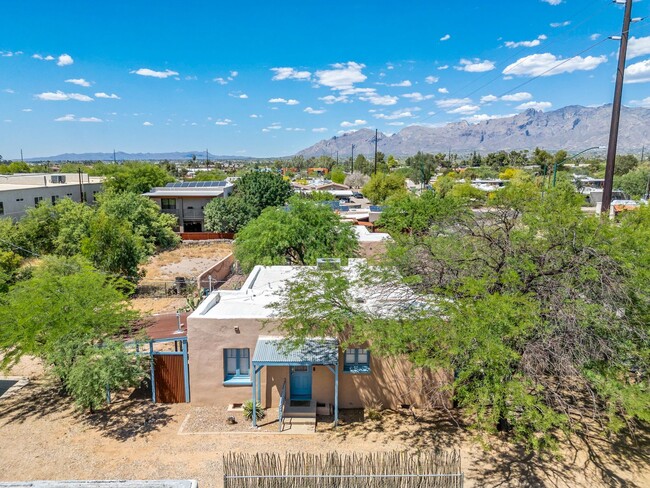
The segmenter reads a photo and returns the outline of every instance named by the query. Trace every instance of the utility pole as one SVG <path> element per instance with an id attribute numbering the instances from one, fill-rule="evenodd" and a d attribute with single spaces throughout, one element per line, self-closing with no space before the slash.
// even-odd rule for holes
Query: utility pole
<path id="1" fill-rule="evenodd" d="M 374 150 L 375 148 L 374 155 L 374 173 L 376 176 L 377 172 L 377 153 L 378 133 L 378 129 L 376 129 L 376 131 L 374 141 L 375 145 Z"/>
<path id="2" fill-rule="evenodd" d="M 80 203 L 84 203 L 84 196 L 82 178 L 82 173 L 80 168 L 79 167 L 78 172 L 79 187 L 80 195 Z"/>
<path id="3" fill-rule="evenodd" d="M 21 162 L 24 163 L 23 155 L 23 151 L 22 149 L 20 150 L 21 156 Z"/>
<path id="4" fill-rule="evenodd" d="M 608 215 L 612 198 L 613 182 L 620 116 L 625 67 L 633 0 L 625 0 L 625 9 L 623 27 L 620 42 L 620 47 L 617 72 L 610 131 L 607 155 L 603 193 L 601 208 L 601 213 Z"/>
<path id="5" fill-rule="evenodd" d="M 353 143 L 351 146 L 352 151 L 351 160 L 351 173 L 355 172 L 354 171 L 354 152 L 355 146 Z"/>
<path id="6" fill-rule="evenodd" d="M 337 149 L 336 154 L 336 163 L 338 167 L 339 164 L 339 152 Z"/>
<path id="7" fill-rule="evenodd" d="M 644 157 L 645 145 L 642 146 L 641 158 L 640 163 L 642 164 L 644 160 Z"/>
<path id="8" fill-rule="evenodd" d="M 116 152 L 114 148 L 113 153 L 113 159 L 115 165 L 116 163 Z"/>
<path id="9" fill-rule="evenodd" d="M 206 149 L 206 169 L 209 168 L 209 156 L 208 149 Z"/>

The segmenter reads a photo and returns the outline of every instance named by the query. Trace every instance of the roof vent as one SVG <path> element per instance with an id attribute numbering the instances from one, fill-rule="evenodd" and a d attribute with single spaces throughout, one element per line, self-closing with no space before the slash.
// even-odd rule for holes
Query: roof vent
<path id="1" fill-rule="evenodd" d="M 322 270 L 330 271 L 331 270 L 336 270 L 341 268 L 341 258 L 317 258 L 317 269 Z"/>

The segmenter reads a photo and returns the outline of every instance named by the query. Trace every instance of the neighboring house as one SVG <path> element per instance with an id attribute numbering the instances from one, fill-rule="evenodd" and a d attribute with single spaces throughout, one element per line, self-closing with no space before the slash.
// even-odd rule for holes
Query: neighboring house
<path id="1" fill-rule="evenodd" d="M 278 293 L 287 281 L 295 278 L 307 267 L 293 266 L 256 266 L 240 290 L 216 291 L 210 294 L 188 318 L 187 327 L 190 352 L 190 376 L 192 404 L 225 406 L 243 404 L 254 396 L 265 408 L 278 407 L 283 390 L 289 406 L 311 407 L 315 415 L 316 408 L 337 414 L 338 408 L 355 408 L 372 407 L 397 408 L 410 405 L 431 406 L 430 387 L 449 381 L 446 376 L 415 368 L 406 360 L 378 358 L 372 355 L 367 344 L 358 344 L 342 350 L 336 338 L 312 339 L 296 350 L 287 350 L 283 345 L 283 335 L 277 328 L 277 317 L 271 304 L 279 299 Z M 357 304 L 380 313 L 385 312 L 402 303 L 403 290 L 352 290 Z M 351 259 L 348 266 L 342 268 L 348 276 L 358 276 L 358 267 L 366 260 Z M 311 269 L 320 269 L 322 264 Z"/>
<path id="2" fill-rule="evenodd" d="M 204 232 L 204 207 L 215 198 L 226 198 L 232 193 L 234 186 L 230 181 L 206 181 L 204 182 L 192 182 L 170 183 L 163 187 L 156 187 L 144 194 L 156 202 L 160 207 L 162 212 L 177 216 L 179 231 L 183 233 L 198 232 Z"/>
<path id="3" fill-rule="evenodd" d="M 338 198 L 349 198 L 353 196 L 353 193 L 349 186 L 332 182 L 327 180 L 315 179 L 306 184 L 292 183 L 294 191 L 305 194 L 308 194 L 314 191 L 325 192 L 331 193 L 333 195 Z"/>
<path id="4" fill-rule="evenodd" d="M 9 217 L 15 220 L 22 218 L 28 209 L 34 207 L 41 202 L 48 202 L 55 204 L 59 199 L 69 198 L 77 202 L 83 201 L 93 205 L 95 201 L 95 194 L 101 191 L 103 187 L 103 177 L 92 177 L 83 173 L 57 173 L 53 174 L 45 173 L 31 173 L 28 174 L 0 175 L 0 217 Z"/>
<path id="5" fill-rule="evenodd" d="M 353 227 L 358 239 L 360 250 L 360 256 L 364 258 L 372 258 L 384 254 L 386 251 L 386 242 L 392 240 L 391 236 L 387 233 L 379 232 L 372 232 L 364 225 L 354 225 Z"/>

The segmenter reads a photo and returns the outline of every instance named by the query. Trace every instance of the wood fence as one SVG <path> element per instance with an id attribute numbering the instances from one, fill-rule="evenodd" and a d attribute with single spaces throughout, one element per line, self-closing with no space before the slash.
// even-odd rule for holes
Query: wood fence
<path id="1" fill-rule="evenodd" d="M 192 240 L 215 240 L 219 239 L 230 240 L 234 239 L 235 235 L 234 233 L 224 233 L 202 232 L 183 232 L 179 234 L 183 241 Z"/>
<path id="2" fill-rule="evenodd" d="M 288 453 L 284 456 L 270 453 L 246 454 L 233 452 L 224 455 L 224 488 L 463 488 L 463 476 L 459 451 L 429 450 L 415 453 L 396 451 L 360 454 L 324 453 L 320 454 Z"/>

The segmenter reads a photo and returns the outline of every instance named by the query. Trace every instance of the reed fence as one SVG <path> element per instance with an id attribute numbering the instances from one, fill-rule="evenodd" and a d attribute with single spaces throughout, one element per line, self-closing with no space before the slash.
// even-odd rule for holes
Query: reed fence
<path id="1" fill-rule="evenodd" d="M 224 488 L 463 488 L 463 476 L 459 451 L 428 450 L 415 453 L 396 451 L 376 453 L 358 454 L 321 453 L 322 454 L 288 453 L 284 455 L 269 453 L 246 454 L 240 453 L 228 453 L 223 457 L 224 471 Z"/>

